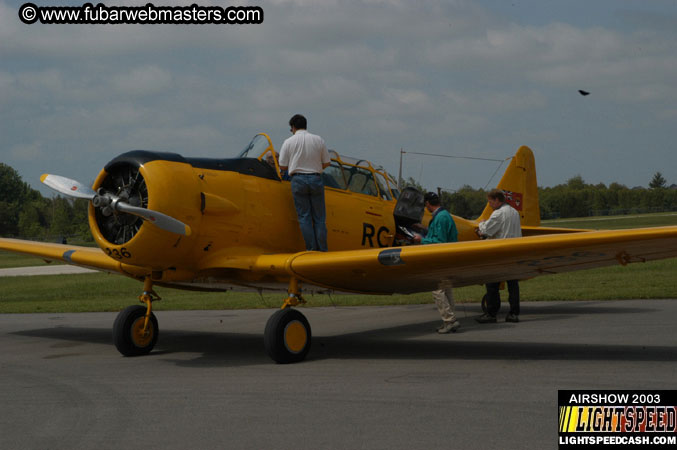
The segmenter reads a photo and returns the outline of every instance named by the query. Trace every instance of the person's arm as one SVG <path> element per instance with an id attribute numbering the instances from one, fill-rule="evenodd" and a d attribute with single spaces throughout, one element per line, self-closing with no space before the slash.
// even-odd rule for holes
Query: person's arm
<path id="1" fill-rule="evenodd" d="M 322 158 L 322 168 L 323 170 L 331 165 L 331 159 L 327 149 L 326 145 L 323 140 L 322 143 L 322 152 L 321 150 Z"/>
<path id="2" fill-rule="evenodd" d="M 439 243 L 446 242 L 441 239 L 442 237 L 444 227 L 441 224 L 441 219 L 438 215 L 433 219 L 429 225 L 428 232 L 425 237 L 421 238 L 421 244 L 428 244 Z"/>
<path id="3" fill-rule="evenodd" d="M 288 171 L 289 157 L 288 153 L 288 149 L 285 141 L 281 147 L 278 162 L 279 168 L 280 166 L 280 171 L 283 172 Z"/>
<path id="4" fill-rule="evenodd" d="M 484 236 L 491 237 L 495 236 L 500 230 L 502 226 L 502 216 L 499 209 L 496 209 L 487 220 L 479 223 L 479 233 Z"/>
<path id="5" fill-rule="evenodd" d="M 448 237 L 447 242 L 458 242 L 458 231 L 454 220 L 452 216 L 450 214 L 449 216 L 450 222 L 448 227 L 449 233 Z"/>

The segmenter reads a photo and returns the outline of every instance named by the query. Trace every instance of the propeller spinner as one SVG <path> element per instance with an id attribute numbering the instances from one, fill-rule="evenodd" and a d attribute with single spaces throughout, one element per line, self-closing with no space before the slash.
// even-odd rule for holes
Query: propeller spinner
<path id="1" fill-rule="evenodd" d="M 130 204 L 128 195 L 115 195 L 102 188 L 97 192 L 77 181 L 66 178 L 61 176 L 49 174 L 43 174 L 40 179 L 46 185 L 52 189 L 66 196 L 90 200 L 95 208 L 100 208 L 103 215 L 108 216 L 119 213 L 131 214 L 151 223 L 162 229 L 178 234 L 188 236 L 192 233 L 189 226 L 174 218 L 162 213 Z"/>

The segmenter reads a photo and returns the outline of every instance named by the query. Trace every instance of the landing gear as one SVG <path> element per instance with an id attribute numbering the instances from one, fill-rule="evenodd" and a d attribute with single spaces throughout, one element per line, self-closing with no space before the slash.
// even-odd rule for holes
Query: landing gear
<path id="1" fill-rule="evenodd" d="M 113 326 L 113 342 L 120 353 L 125 356 L 133 356 L 144 355 L 150 353 L 154 347 L 157 341 L 159 333 L 158 322 L 155 316 L 152 312 L 152 302 L 161 298 L 152 290 L 152 282 L 150 278 L 146 278 L 144 285 L 144 292 L 139 298 L 146 306 L 137 305 L 129 306 L 118 314 Z"/>
<path id="2" fill-rule="evenodd" d="M 264 335 L 264 343 L 267 354 L 277 363 L 284 364 L 303 361 L 310 350 L 312 334 L 309 322 L 302 313 L 290 307 L 306 302 L 301 298 L 299 284 L 296 279 L 291 279 L 289 287 L 289 295 L 281 309 L 271 316 L 266 325 Z"/>
<path id="3" fill-rule="evenodd" d="M 267 354 L 277 363 L 284 364 L 303 361 L 310 349 L 311 341 L 311 328 L 305 316 L 297 310 L 288 308 L 278 311 L 270 317 L 266 325 L 264 336 L 264 342 Z"/>

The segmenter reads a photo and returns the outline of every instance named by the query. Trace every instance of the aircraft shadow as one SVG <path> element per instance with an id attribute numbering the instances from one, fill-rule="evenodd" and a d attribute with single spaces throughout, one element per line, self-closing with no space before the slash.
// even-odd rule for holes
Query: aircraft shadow
<path id="1" fill-rule="evenodd" d="M 613 314 L 637 314 L 654 312 L 658 309 L 647 307 L 625 306 L 619 307 L 617 302 L 614 306 L 605 305 L 605 301 L 573 301 L 569 302 L 560 302 L 556 303 L 544 302 L 538 303 L 536 307 L 530 307 L 529 303 L 521 304 L 521 311 L 528 319 L 530 315 L 534 320 L 544 320 L 545 316 L 539 316 L 537 319 L 532 316 L 541 314 L 554 315 L 579 315 L 602 314 L 606 315 Z M 457 316 L 473 316 L 482 314 L 480 306 L 474 303 L 457 303 L 455 309 Z M 509 310 L 509 303 L 504 299 L 501 303 L 499 315 L 505 315 Z M 562 316 L 553 316 L 559 319 Z"/>
<path id="2" fill-rule="evenodd" d="M 547 342 L 475 341 L 464 340 L 463 336 L 464 332 L 475 331 L 461 328 L 458 333 L 437 338 L 432 330 L 439 322 L 433 322 L 337 336 L 315 338 L 308 360 L 337 359 L 385 359 L 420 360 L 441 359 L 474 360 L 548 360 L 593 361 L 674 361 L 677 357 L 677 347 L 663 346 L 650 346 L 606 343 L 590 344 Z M 426 334 L 431 335 L 431 340 L 410 340 Z M 471 319 L 464 319 L 461 324 L 467 325 Z M 502 326 L 498 323 L 489 327 Z M 505 323 L 506 327 L 515 325 Z"/>
<path id="3" fill-rule="evenodd" d="M 203 355 L 192 360 L 174 359 L 168 360 L 178 365 L 193 366 L 242 366 L 258 364 L 270 364 L 271 361 L 265 353 L 262 334 L 232 333 L 164 330 L 161 328 L 157 345 L 149 356 L 166 359 L 169 355 L 177 355 L 183 353 L 199 353 Z M 22 331 L 10 333 L 16 335 L 42 338 L 63 342 L 52 344 L 51 348 L 58 348 L 69 347 L 64 342 L 92 343 L 97 344 L 109 345 L 111 353 L 118 354 L 112 341 L 112 334 L 111 330 L 99 328 L 57 327 Z"/>
<path id="4" fill-rule="evenodd" d="M 332 359 L 374 359 L 428 360 L 433 359 L 488 360 L 656 361 L 673 361 L 677 359 L 677 348 L 666 346 L 647 346 L 607 343 L 595 344 L 583 344 L 540 342 L 476 341 L 477 332 L 481 333 L 485 326 L 474 324 L 474 316 L 462 319 L 462 327 L 456 335 L 438 336 L 432 331 L 439 321 L 433 321 L 332 336 L 314 336 L 311 350 L 307 358 L 308 362 Z M 180 366 L 193 367 L 231 367 L 267 364 L 272 363 L 265 353 L 262 334 L 161 330 L 159 342 L 149 357 L 160 358 Z M 113 345 L 110 330 L 98 328 L 58 327 L 16 332 L 12 334 L 62 341 L 51 346 L 56 348 L 67 346 L 63 341 L 100 344 L 110 345 L 112 352 L 117 352 Z M 488 326 L 493 328 L 514 327 L 514 324 L 500 323 Z M 190 359 L 179 357 L 183 353 L 198 353 L 197 357 Z M 473 335 L 473 341 L 464 339 L 464 333 Z M 575 316 L 557 316 L 558 320 Z M 419 339 L 428 335 L 431 339 Z M 573 312 L 567 308 L 566 313 Z"/>

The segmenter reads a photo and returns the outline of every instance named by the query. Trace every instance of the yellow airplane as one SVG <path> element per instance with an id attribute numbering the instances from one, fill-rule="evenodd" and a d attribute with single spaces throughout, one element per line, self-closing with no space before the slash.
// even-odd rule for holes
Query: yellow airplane
<path id="1" fill-rule="evenodd" d="M 477 221 L 454 217 L 461 242 L 420 246 L 404 244 L 408 226 L 417 221 L 427 223 L 431 216 L 423 211 L 422 194 L 410 189 L 400 193 L 391 175 L 367 161 L 344 157 L 332 151 L 332 164 L 324 172 L 329 253 L 305 251 L 288 182 L 280 170 L 274 148 L 267 134 L 258 134 L 238 156 L 230 159 L 189 158 L 173 153 L 134 151 L 120 155 L 107 164 L 90 187 L 56 175 L 42 175 L 41 181 L 64 195 L 90 200 L 89 225 L 99 249 L 0 238 L 0 249 L 128 276 L 144 282 L 140 305 L 131 306 L 119 313 L 113 326 L 114 343 L 123 356 L 149 354 L 158 339 L 159 327 L 151 306 L 159 297 L 152 288 L 156 285 L 192 290 L 274 289 L 288 292 L 281 309 L 272 315 L 265 326 L 264 340 L 267 353 L 278 363 L 303 361 L 311 346 L 311 328 L 306 318 L 294 306 L 304 302 L 301 293 L 337 291 L 376 294 L 410 293 L 436 290 L 440 281 L 458 287 L 617 264 L 626 264 L 677 256 L 677 227 L 606 231 L 588 231 L 540 227 L 536 174 L 533 154 L 528 147 L 519 148 L 498 185 L 521 215 L 523 238 L 481 241 L 473 230 L 492 213 L 488 205 Z"/>

